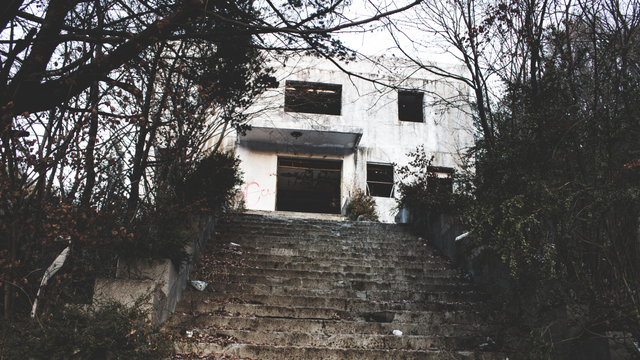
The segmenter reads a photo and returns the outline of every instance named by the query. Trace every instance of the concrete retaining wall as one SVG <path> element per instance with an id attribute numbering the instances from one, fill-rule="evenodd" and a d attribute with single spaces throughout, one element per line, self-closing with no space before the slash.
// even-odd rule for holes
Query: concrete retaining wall
<path id="1" fill-rule="evenodd" d="M 197 235 L 187 250 L 191 260 L 189 263 L 182 263 L 178 269 L 169 259 L 133 259 L 119 260 L 117 265 L 116 278 L 102 278 L 96 279 L 93 301 L 97 304 L 113 301 L 118 302 L 124 305 L 131 306 L 137 301 L 144 301 L 143 308 L 147 308 L 151 313 L 152 322 L 157 324 L 165 321 L 173 311 L 183 292 L 186 288 L 190 273 L 194 266 L 199 262 L 201 250 L 211 238 L 217 219 L 209 214 L 202 214 L 193 218 L 193 226 L 197 228 Z"/>

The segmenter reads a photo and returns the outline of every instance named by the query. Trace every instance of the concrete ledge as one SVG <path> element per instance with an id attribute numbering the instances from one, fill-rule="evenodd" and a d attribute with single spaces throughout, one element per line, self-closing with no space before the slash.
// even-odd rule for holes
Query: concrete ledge
<path id="1" fill-rule="evenodd" d="M 108 289 L 114 292 L 110 294 L 103 291 L 104 296 L 111 296 L 114 300 L 119 299 L 136 296 L 145 295 L 145 293 L 140 294 L 141 290 L 151 287 L 147 284 L 151 283 L 153 288 L 153 303 L 155 313 L 154 322 L 159 323 L 165 321 L 169 313 L 174 311 L 176 302 L 177 302 L 181 292 L 178 273 L 172 263 L 170 259 L 149 260 L 151 259 L 130 259 L 119 261 L 117 266 L 116 279 L 110 279 L 109 283 L 114 285 Z M 126 305 L 130 304 L 121 301 L 117 301 Z"/>
<path id="2" fill-rule="evenodd" d="M 167 301 L 167 297 L 157 286 L 155 282 L 151 280 L 101 279 L 96 279 L 95 287 L 94 291 L 93 304 L 98 306 L 105 303 L 112 302 L 116 302 L 128 307 L 133 307 L 138 302 L 142 300 L 141 309 L 150 312 L 150 317 L 153 323 L 157 324 L 163 322 L 168 317 Z"/>

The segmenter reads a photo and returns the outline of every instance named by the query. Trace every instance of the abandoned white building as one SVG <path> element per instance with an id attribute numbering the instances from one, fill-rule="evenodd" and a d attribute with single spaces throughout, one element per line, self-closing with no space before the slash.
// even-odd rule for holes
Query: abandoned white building
<path id="1" fill-rule="evenodd" d="M 350 198 L 358 188 L 374 196 L 380 221 L 396 222 L 396 214 L 394 166 L 403 166 L 409 161 L 407 153 L 422 145 L 428 154 L 434 157 L 434 164 L 444 176 L 459 164 L 459 151 L 472 143 L 471 119 L 466 111 L 451 107 L 431 105 L 439 100 L 456 98 L 468 91 L 463 86 L 402 65 L 400 61 L 386 61 L 386 67 L 367 61 L 355 61 L 343 66 L 347 73 L 329 61 L 309 57 L 291 59 L 275 73 L 280 87 L 268 91 L 255 106 L 260 112 L 250 122 L 252 129 L 243 136 L 230 136 L 225 141 L 227 149 L 234 148 L 240 159 L 245 182 L 243 189 L 246 209 L 312 212 L 343 214 Z M 452 67 L 452 71 L 463 71 Z"/>

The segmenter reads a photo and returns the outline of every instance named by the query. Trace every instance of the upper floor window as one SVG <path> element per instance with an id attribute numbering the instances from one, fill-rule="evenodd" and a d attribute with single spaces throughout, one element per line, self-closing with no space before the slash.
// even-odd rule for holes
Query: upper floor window
<path id="1" fill-rule="evenodd" d="M 403 91 L 398 91 L 398 112 L 400 121 L 423 122 L 423 93 L 419 92 Z"/>
<path id="2" fill-rule="evenodd" d="M 296 112 L 320 114 L 341 115 L 341 96 L 342 86 L 338 84 L 315 83 L 311 82 L 295 81 L 287 80 L 285 84 L 285 112 Z"/>
<path id="3" fill-rule="evenodd" d="M 380 197 L 392 197 L 393 193 L 394 180 L 393 173 L 393 166 L 389 165 L 367 164 L 367 186 L 369 195 Z"/>
<path id="4" fill-rule="evenodd" d="M 429 179 L 428 180 L 427 189 L 430 193 L 435 194 L 440 194 L 444 195 L 449 194 L 453 191 L 453 180 L 452 176 L 454 172 L 454 169 L 445 167 L 428 166 L 427 170 Z"/>

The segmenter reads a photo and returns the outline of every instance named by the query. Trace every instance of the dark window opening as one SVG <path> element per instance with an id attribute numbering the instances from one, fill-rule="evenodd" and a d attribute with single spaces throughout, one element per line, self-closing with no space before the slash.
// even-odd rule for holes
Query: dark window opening
<path id="1" fill-rule="evenodd" d="M 402 121 L 419 122 L 423 122 L 423 93 L 417 92 L 399 91 L 398 96 L 398 106 L 399 120 Z"/>
<path id="2" fill-rule="evenodd" d="M 341 94 L 342 86 L 338 84 L 317 83 L 297 81 L 286 81 L 285 86 L 285 112 L 294 112 L 335 115 L 341 115 Z"/>
<path id="3" fill-rule="evenodd" d="M 393 166 L 389 165 L 381 165 L 367 164 L 367 186 L 369 195 L 380 197 L 392 197 L 393 193 L 394 178 L 393 175 Z"/>
<path id="4" fill-rule="evenodd" d="M 447 195 L 452 193 L 453 189 L 453 182 L 452 175 L 454 171 L 452 168 L 440 167 L 429 166 L 427 169 L 428 175 L 429 177 L 427 185 L 427 189 L 430 193 L 438 195 Z"/>
<path id="5" fill-rule="evenodd" d="M 427 189 L 430 200 L 428 217 L 429 221 L 432 225 L 432 229 L 441 229 L 442 223 L 437 221 L 441 221 L 441 215 L 450 213 L 451 211 L 449 199 L 453 189 L 453 180 L 452 175 L 454 171 L 452 168 L 428 166 L 427 171 L 428 178 L 427 181 Z"/>

